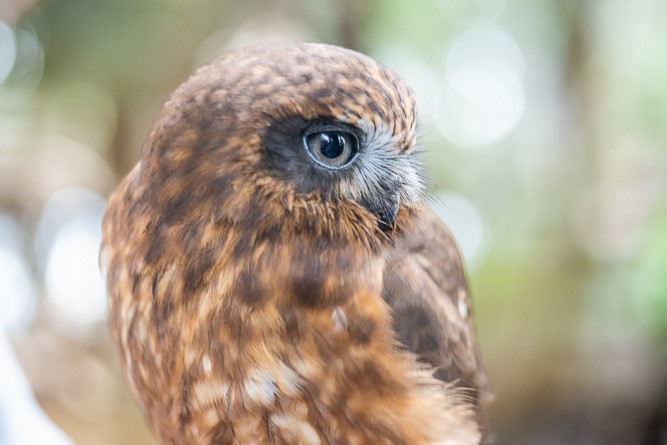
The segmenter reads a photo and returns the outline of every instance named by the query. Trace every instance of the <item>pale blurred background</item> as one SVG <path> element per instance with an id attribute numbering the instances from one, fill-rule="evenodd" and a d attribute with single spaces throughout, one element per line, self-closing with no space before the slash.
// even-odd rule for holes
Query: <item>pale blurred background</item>
<path id="1" fill-rule="evenodd" d="M 488 411 L 496 444 L 667 444 L 667 3 L 663 0 L 416 0 L 298 0 L 237 2 L 221 0 L 0 0 L 0 318 L 40 403 L 55 422 L 79 445 L 154 444 L 125 388 L 106 322 L 106 303 L 97 265 L 101 218 L 107 195 L 138 159 L 141 144 L 164 99 L 195 68 L 226 49 L 266 39 L 297 39 L 335 43 L 362 51 L 382 61 L 403 75 L 416 91 L 421 107 L 421 144 L 432 187 L 439 197 L 432 202 L 457 235 L 469 265 L 480 343 L 497 398 Z"/>

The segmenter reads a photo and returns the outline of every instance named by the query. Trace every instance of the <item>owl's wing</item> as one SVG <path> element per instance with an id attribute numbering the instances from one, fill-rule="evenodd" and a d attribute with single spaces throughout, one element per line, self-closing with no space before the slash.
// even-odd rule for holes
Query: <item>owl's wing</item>
<path id="1" fill-rule="evenodd" d="M 398 340 L 410 351 L 416 354 L 419 360 L 436 368 L 435 377 L 447 382 L 455 382 L 458 387 L 470 388 L 472 397 L 483 400 L 491 396 L 487 379 L 476 344 L 465 273 L 458 248 L 450 232 L 441 220 L 429 209 L 424 209 L 415 228 L 396 242 L 386 267 L 384 277 L 383 297 L 393 310 L 393 326 Z"/>

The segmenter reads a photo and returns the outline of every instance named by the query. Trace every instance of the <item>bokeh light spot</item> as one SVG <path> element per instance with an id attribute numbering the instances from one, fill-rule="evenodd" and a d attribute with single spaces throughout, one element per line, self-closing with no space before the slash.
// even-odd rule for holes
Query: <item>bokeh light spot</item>
<path id="1" fill-rule="evenodd" d="M 468 199 L 458 194 L 450 192 L 440 192 L 436 195 L 436 199 L 431 204 L 431 208 L 445 223 L 449 228 L 457 241 L 464 257 L 469 268 L 473 270 L 487 252 L 487 244 L 488 237 L 487 228 L 481 214 L 475 205 Z"/>
<path id="2" fill-rule="evenodd" d="M 13 70 L 11 74 L 12 85 L 20 86 L 24 90 L 29 90 L 33 89 L 40 83 L 44 69 L 44 50 L 34 29 L 28 28 L 17 28 L 15 32 L 17 51 L 16 62 Z"/>
<path id="3" fill-rule="evenodd" d="M 436 113 L 436 125 L 440 133 L 451 142 L 459 146 L 468 148 L 486 146 L 493 144 L 506 136 L 514 129 L 520 120 L 525 106 L 525 94 L 523 80 L 525 65 L 522 53 L 515 40 L 509 33 L 495 25 L 487 23 L 481 23 L 473 26 L 456 37 L 447 50 L 445 60 L 446 71 Z"/>
<path id="4" fill-rule="evenodd" d="M 46 290 L 49 299 L 59 313 L 71 321 L 83 324 L 91 323 L 102 320 L 106 313 L 106 302 L 103 282 L 98 269 L 98 257 L 101 240 L 101 222 L 105 206 L 103 198 L 93 191 L 79 188 L 69 188 L 58 192 L 49 198 L 43 212 L 38 233 L 38 252 L 46 258 L 44 273 Z"/>
<path id="5" fill-rule="evenodd" d="M 16 59 L 17 48 L 16 47 L 16 40 L 12 28 L 0 20 L 0 83 L 1 85 L 11 72 L 14 66 Z"/>
<path id="6" fill-rule="evenodd" d="M 18 240 L 21 238 L 21 232 L 16 222 L 6 214 L 0 212 L 0 324 L 11 330 L 17 330 L 25 327 L 33 317 L 35 308 L 35 291 L 29 265 Z"/>

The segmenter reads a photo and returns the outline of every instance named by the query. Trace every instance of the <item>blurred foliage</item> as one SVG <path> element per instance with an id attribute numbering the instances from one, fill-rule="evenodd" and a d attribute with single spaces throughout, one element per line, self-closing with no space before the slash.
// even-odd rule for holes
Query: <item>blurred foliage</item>
<path id="1" fill-rule="evenodd" d="M 497 444 L 615 444 L 667 443 L 667 395 L 659 388 L 667 388 L 667 81 L 667 4 L 658 0 L 620 1 L 502 0 L 343 0 L 254 0 L 242 2 L 203 0 L 0 0 L 0 21 L 11 27 L 16 55 L 7 78 L 3 80 L 3 41 L 0 33 L 0 210 L 20 223 L 21 249 L 35 283 L 38 305 L 31 322 L 12 333 L 18 353 L 44 406 L 78 443 L 149 443 L 149 435 L 123 384 L 116 354 L 103 321 L 71 331 L 72 322 L 53 308 L 44 274 L 47 252 L 32 248 L 45 202 L 66 187 L 81 187 L 106 196 L 136 161 L 144 138 L 167 95 L 196 67 L 227 49 L 264 39 L 303 39 L 341 44 L 377 57 L 406 77 L 415 90 L 422 108 L 421 145 L 434 194 L 432 199 L 457 234 L 468 257 L 480 342 L 497 397 L 488 410 Z M 473 210 L 457 224 L 458 209 L 441 192 L 460 197 Z"/>

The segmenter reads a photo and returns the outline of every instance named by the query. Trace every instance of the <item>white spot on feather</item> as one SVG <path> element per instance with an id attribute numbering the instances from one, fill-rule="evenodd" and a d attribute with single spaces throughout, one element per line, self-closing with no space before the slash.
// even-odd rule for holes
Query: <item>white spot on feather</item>
<path id="1" fill-rule="evenodd" d="M 299 392 L 300 388 L 302 384 L 302 380 L 296 372 L 286 364 L 282 360 L 279 364 L 280 370 L 279 378 L 277 382 L 277 385 L 281 393 L 286 395 L 292 397 L 296 396 Z"/>
<path id="2" fill-rule="evenodd" d="M 192 393 L 193 397 L 190 404 L 192 408 L 199 409 L 207 408 L 223 402 L 226 406 L 228 404 L 227 395 L 229 389 L 228 385 L 218 381 L 205 380 L 198 382 L 194 385 Z"/>
<path id="3" fill-rule="evenodd" d="M 458 309 L 461 316 L 465 319 L 469 316 L 469 309 L 467 299 L 467 292 L 463 289 L 459 288 L 457 292 L 458 293 L 457 297 Z"/>
<path id="4" fill-rule="evenodd" d="M 184 362 L 186 366 L 191 366 L 195 359 L 195 351 L 193 348 L 189 347 L 190 348 L 186 348 L 184 355 Z"/>
<path id="5" fill-rule="evenodd" d="M 343 309 L 339 306 L 332 311 L 332 318 L 334 322 L 334 327 L 337 332 L 347 330 L 348 326 L 348 321 L 345 313 Z"/>
<path id="6" fill-rule="evenodd" d="M 274 399 L 276 391 L 276 385 L 268 374 L 262 371 L 256 370 L 252 370 L 248 378 L 244 383 L 245 392 L 252 401 L 256 403 L 260 403 L 266 405 L 270 404 Z"/>
<path id="7" fill-rule="evenodd" d="M 204 370 L 205 374 L 210 375 L 212 371 L 212 363 L 210 358 L 206 353 L 202 358 L 202 363 L 201 361 L 203 372 Z"/>
<path id="8" fill-rule="evenodd" d="M 143 319 L 139 318 L 136 322 L 136 333 L 138 340 L 142 343 L 146 343 L 148 340 L 148 334 L 147 329 L 145 323 Z"/>
<path id="9" fill-rule="evenodd" d="M 308 423 L 295 417 L 282 414 L 278 414 L 271 417 L 271 420 L 281 433 L 283 437 L 283 439 L 289 443 L 297 443 L 305 445 L 320 445 L 321 441 L 317 431 Z"/>

